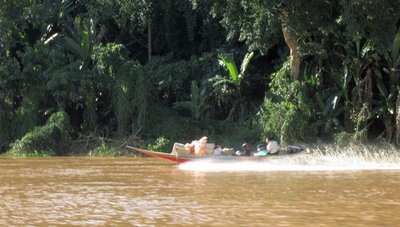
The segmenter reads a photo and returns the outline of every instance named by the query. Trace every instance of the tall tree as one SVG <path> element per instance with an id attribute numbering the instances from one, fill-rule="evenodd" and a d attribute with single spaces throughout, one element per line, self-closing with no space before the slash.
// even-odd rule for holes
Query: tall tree
<path id="1" fill-rule="evenodd" d="M 139 31 L 146 32 L 147 42 L 146 44 L 142 43 L 143 46 L 146 46 L 147 50 L 147 54 L 148 60 L 150 60 L 153 52 L 152 48 L 153 42 L 153 33 L 152 29 L 154 21 L 155 13 L 154 15 L 155 9 L 154 11 L 155 5 L 155 0 L 117 0 L 122 14 L 127 20 L 127 22 L 131 22 L 134 27 Z"/>
<path id="2" fill-rule="evenodd" d="M 291 68 L 291 75 L 293 79 L 298 79 L 300 75 L 300 67 L 301 57 L 298 50 L 302 42 L 306 42 L 308 37 L 310 37 L 314 31 L 323 30 L 327 23 L 326 22 L 332 20 L 333 5 L 331 0 L 298 0 L 289 2 L 281 0 L 262 1 L 248 0 L 228 0 L 224 1 L 217 1 L 214 8 L 216 13 L 217 11 L 223 15 L 222 23 L 229 32 L 227 39 L 237 39 L 240 41 L 245 41 L 250 50 L 258 49 L 263 53 L 269 52 L 267 51 L 283 39 L 290 50 Z"/>

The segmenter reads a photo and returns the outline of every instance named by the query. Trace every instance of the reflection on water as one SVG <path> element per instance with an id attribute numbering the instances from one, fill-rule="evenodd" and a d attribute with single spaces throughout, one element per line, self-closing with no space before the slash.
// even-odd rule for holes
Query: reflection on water
<path id="1" fill-rule="evenodd" d="M 208 226 L 397 226 L 400 218 L 397 214 L 400 207 L 399 187 L 400 183 L 400 168 L 396 168 L 396 163 L 379 164 L 383 168 L 365 168 L 368 164 L 364 163 L 364 167 L 352 169 L 348 166 L 337 171 L 333 169 L 319 169 L 315 167 L 326 161 L 317 161 L 312 170 L 310 161 L 305 164 L 306 158 L 298 160 L 275 160 L 268 163 L 227 164 L 219 163 L 203 163 L 179 165 L 162 160 L 151 158 L 51 158 L 29 159 L 9 159 L 1 158 L 0 163 L 0 226 L 52 225 L 145 226 L 174 226 L 185 225 Z M 270 171 L 279 167 L 284 171 Z M 214 167 L 212 172 L 203 171 Z"/>

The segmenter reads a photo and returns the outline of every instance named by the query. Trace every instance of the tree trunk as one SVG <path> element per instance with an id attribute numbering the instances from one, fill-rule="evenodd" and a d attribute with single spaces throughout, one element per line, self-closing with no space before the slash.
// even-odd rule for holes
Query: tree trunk
<path id="1" fill-rule="evenodd" d="M 152 60 L 151 59 L 152 53 L 152 35 L 151 26 L 152 22 L 151 19 L 149 19 L 147 32 L 148 34 L 148 41 L 147 45 L 148 53 L 148 61 Z"/>
<path id="2" fill-rule="evenodd" d="M 291 70 L 291 77 L 296 80 L 299 79 L 300 71 L 300 58 L 297 50 L 299 45 L 295 37 L 290 33 L 289 28 L 289 19 L 287 11 L 283 10 L 282 13 L 282 22 L 281 20 L 282 26 L 282 30 L 286 44 L 287 44 L 290 50 Z"/>

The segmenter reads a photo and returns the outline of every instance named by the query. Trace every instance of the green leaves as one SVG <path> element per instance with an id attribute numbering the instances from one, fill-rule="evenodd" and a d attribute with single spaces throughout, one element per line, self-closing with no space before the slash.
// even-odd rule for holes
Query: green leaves
<path id="1" fill-rule="evenodd" d="M 30 156 L 34 154 L 41 156 L 55 155 L 56 154 L 61 155 L 65 154 L 66 150 L 70 147 L 71 138 L 68 131 L 70 125 L 68 115 L 64 111 L 60 111 L 51 115 L 46 124 L 42 126 L 36 127 L 27 133 L 19 140 L 12 144 L 11 148 L 8 154 L 12 156 Z"/>
<path id="2" fill-rule="evenodd" d="M 398 67 L 400 62 L 399 54 L 400 48 L 400 33 L 399 31 L 396 35 L 392 45 L 391 53 L 391 57 L 393 61 L 394 65 L 394 66 Z"/>
<path id="3" fill-rule="evenodd" d="M 220 65 L 224 66 L 228 69 L 230 77 L 230 80 L 221 80 L 224 82 L 233 84 L 237 86 L 239 86 L 242 80 L 251 60 L 254 55 L 254 51 L 246 54 L 241 64 L 240 71 L 240 73 L 238 72 L 236 64 L 231 54 L 220 54 L 220 58 L 219 61 Z"/>
<path id="4" fill-rule="evenodd" d="M 249 52 L 251 53 L 247 53 L 244 58 L 241 65 L 240 77 L 244 77 L 243 76 L 245 73 L 248 67 L 250 62 L 254 55 L 254 52 Z"/>
<path id="5" fill-rule="evenodd" d="M 376 106 L 374 110 L 373 109 L 373 114 L 379 117 L 384 117 L 393 118 L 388 115 L 393 115 L 395 110 L 395 94 L 394 89 L 390 89 L 390 91 L 388 91 L 388 90 L 381 80 L 377 78 L 376 81 L 377 86 L 379 90 L 379 96 L 374 101 Z"/>
<path id="6" fill-rule="evenodd" d="M 202 82 L 200 88 L 198 85 L 196 81 L 192 81 L 191 86 L 191 90 L 190 101 L 184 101 L 175 103 L 174 106 L 176 108 L 183 108 L 189 110 L 192 114 L 192 118 L 196 121 L 200 122 L 204 122 L 208 120 L 207 118 L 208 114 L 207 113 L 210 108 L 210 106 L 208 103 L 207 85 L 207 81 Z"/>
<path id="7" fill-rule="evenodd" d="M 317 103 L 318 103 L 316 115 L 317 120 L 311 125 L 319 130 L 322 130 L 323 133 L 328 134 L 335 132 L 342 128 L 339 120 L 339 116 L 343 113 L 344 109 L 342 105 L 339 105 L 339 100 L 342 95 L 342 91 L 333 92 L 331 94 L 327 92 L 323 94 L 317 92 L 316 95 Z"/>
<path id="8" fill-rule="evenodd" d="M 75 25 L 73 26 L 66 24 L 67 30 L 69 32 L 61 33 L 56 33 L 46 40 L 45 44 L 53 43 L 53 42 L 64 48 L 72 53 L 82 61 L 82 63 L 79 68 L 82 70 L 87 65 L 91 55 L 93 48 L 95 44 L 93 27 L 94 27 L 93 19 L 85 20 L 81 21 L 80 17 L 75 17 Z"/>
<path id="9" fill-rule="evenodd" d="M 238 71 L 235 63 L 232 56 L 228 54 L 222 54 L 221 53 L 219 63 L 220 61 L 220 65 L 224 66 L 228 69 L 230 77 L 230 80 L 225 80 L 225 82 L 228 82 L 234 84 L 239 84 L 240 81 L 238 80 L 240 79 Z"/>
<path id="10" fill-rule="evenodd" d="M 395 123 L 396 109 L 399 113 L 400 106 L 396 106 L 396 101 L 400 104 L 399 100 L 396 100 L 400 91 L 398 86 L 400 74 L 400 58 L 399 54 L 400 50 L 400 31 L 395 36 L 395 37 L 390 48 L 387 49 L 383 48 L 382 53 L 384 57 L 386 67 L 383 68 L 383 71 L 389 75 L 389 84 L 385 85 L 381 79 L 377 78 L 376 82 L 379 92 L 379 96 L 374 99 L 375 107 L 372 114 L 377 118 L 381 117 L 383 118 L 387 133 L 387 138 L 390 140 L 392 136 L 393 132 L 392 128 L 397 127 L 396 130 L 400 130 L 400 126 L 399 123 Z"/>
<path id="11" fill-rule="evenodd" d="M 239 113 L 239 116 L 242 117 L 245 112 L 245 108 L 246 103 L 245 98 L 242 93 L 243 86 L 243 82 L 245 74 L 250 62 L 254 55 L 254 51 L 250 53 L 247 53 L 242 61 L 240 69 L 240 73 L 239 73 L 235 62 L 231 54 L 220 54 L 219 59 L 219 63 L 227 69 L 229 73 L 229 78 L 219 76 L 219 75 L 215 76 L 212 80 L 214 81 L 213 87 L 215 88 L 219 86 L 230 85 L 223 88 L 219 91 L 226 91 L 218 95 L 224 96 L 222 95 L 229 94 L 235 94 L 230 97 L 228 102 L 232 105 L 228 118 L 228 120 L 231 116 Z M 227 92 L 227 90 L 231 89 L 231 92 Z"/>

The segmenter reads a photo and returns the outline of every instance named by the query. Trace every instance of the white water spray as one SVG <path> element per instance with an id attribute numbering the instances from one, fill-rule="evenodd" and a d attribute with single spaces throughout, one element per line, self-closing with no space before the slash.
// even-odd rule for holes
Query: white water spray
<path id="1" fill-rule="evenodd" d="M 346 150 L 328 149 L 321 150 L 317 149 L 313 152 L 309 151 L 305 153 L 291 156 L 276 156 L 268 158 L 262 161 L 248 161 L 244 162 L 240 161 L 227 162 L 215 161 L 206 161 L 190 162 L 179 165 L 179 168 L 183 170 L 211 172 L 232 171 L 319 171 L 332 171 L 365 170 L 400 170 L 400 152 L 392 146 L 390 149 L 383 149 L 380 146 L 379 149 L 363 146 L 364 147 L 357 146 L 355 150 L 354 147 L 346 147 Z"/>

